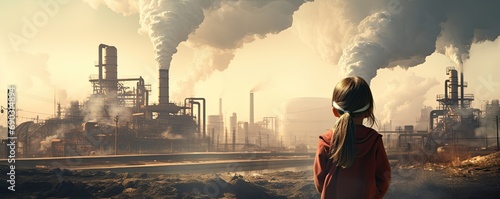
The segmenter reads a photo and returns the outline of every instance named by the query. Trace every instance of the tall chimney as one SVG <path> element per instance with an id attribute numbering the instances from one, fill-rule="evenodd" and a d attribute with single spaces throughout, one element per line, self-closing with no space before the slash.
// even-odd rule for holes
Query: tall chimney
<path id="1" fill-rule="evenodd" d="M 250 128 L 253 126 L 254 122 L 254 93 L 252 92 L 250 92 L 250 119 L 249 117 L 250 124 L 249 122 Z"/>
<path id="2" fill-rule="evenodd" d="M 463 66 L 461 66 L 460 76 L 461 92 L 460 90 L 461 94 L 461 107 L 462 109 L 465 108 L 464 103 L 464 81 L 463 70 Z"/>
<path id="3" fill-rule="evenodd" d="M 449 80 L 450 86 L 449 95 L 448 95 L 450 100 L 453 107 L 458 107 L 458 103 L 459 99 L 458 94 L 458 87 L 460 86 L 458 83 L 458 79 L 457 70 L 453 69 L 449 71 Z"/>
<path id="4" fill-rule="evenodd" d="M 167 69 L 161 69 L 160 67 L 159 74 L 159 105 L 165 105 L 169 104 L 169 70 Z"/>

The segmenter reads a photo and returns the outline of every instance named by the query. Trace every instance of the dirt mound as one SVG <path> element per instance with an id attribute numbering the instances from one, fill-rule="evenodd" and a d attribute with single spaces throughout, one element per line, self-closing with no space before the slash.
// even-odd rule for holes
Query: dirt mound
<path id="1" fill-rule="evenodd" d="M 74 183 L 70 181 L 62 181 L 62 182 L 55 185 L 54 188 L 47 193 L 46 194 L 42 194 L 44 199 L 45 198 L 51 197 L 60 198 L 88 198 L 92 196 L 85 188 L 85 185 L 81 183 Z"/>
<path id="2" fill-rule="evenodd" d="M 483 156 L 478 156 L 471 158 L 470 158 L 459 163 L 457 166 L 480 166 L 487 167 L 498 166 L 500 163 L 500 152 L 496 152 Z"/>
<path id="3" fill-rule="evenodd" d="M 234 177 L 230 182 L 234 190 L 236 198 L 240 199 L 246 199 L 263 198 L 276 199 L 287 198 L 284 196 L 279 196 L 274 193 L 273 192 L 258 185 L 253 183 L 251 183 L 243 179 L 243 177 Z"/>
<path id="4" fill-rule="evenodd" d="M 257 198 L 268 199 L 311 199 L 321 197 L 314 185 L 312 170 L 297 172 L 284 171 L 280 172 L 253 172 L 206 174 L 172 174 L 150 173 L 120 173 L 83 171 L 28 169 L 30 170 L 16 170 L 16 192 L 11 192 L 5 188 L 9 185 L 4 181 L 0 181 L 0 192 L 1 198 L 134 198 L 174 198 L 178 199 L 189 198 L 252 199 Z M 486 156 L 475 157 L 461 162 L 455 166 L 448 164 L 429 164 L 412 167 L 400 168 L 392 167 L 393 180 L 389 191 L 385 198 L 496 198 L 500 193 L 500 151 Z M 7 168 L 0 168 L 0 173 L 8 173 Z"/>

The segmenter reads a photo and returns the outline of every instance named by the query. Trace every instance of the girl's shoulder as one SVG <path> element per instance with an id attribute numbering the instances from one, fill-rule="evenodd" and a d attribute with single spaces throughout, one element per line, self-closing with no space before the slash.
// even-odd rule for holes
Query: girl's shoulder
<path id="1" fill-rule="evenodd" d="M 330 143 L 331 140 L 333 136 L 333 131 L 334 130 L 330 129 L 329 130 L 320 135 L 319 138 L 320 139 L 326 142 L 326 143 Z"/>

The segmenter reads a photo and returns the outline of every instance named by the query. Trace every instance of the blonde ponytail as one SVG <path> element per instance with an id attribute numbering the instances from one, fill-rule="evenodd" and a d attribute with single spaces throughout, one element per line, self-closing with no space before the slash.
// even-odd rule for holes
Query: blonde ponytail
<path id="1" fill-rule="evenodd" d="M 332 154 L 330 158 L 335 162 L 336 162 L 336 166 L 340 166 L 344 168 L 350 167 L 354 163 L 355 157 L 355 150 L 354 146 L 355 142 L 355 127 L 354 123 L 352 119 L 351 113 L 347 112 L 341 115 L 341 116 L 335 125 L 333 131 L 334 132 L 332 141 L 330 154 Z"/>

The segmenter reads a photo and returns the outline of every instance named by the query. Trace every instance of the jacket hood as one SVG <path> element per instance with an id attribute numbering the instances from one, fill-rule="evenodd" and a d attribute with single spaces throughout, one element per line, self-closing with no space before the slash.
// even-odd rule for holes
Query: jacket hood
<path id="1" fill-rule="evenodd" d="M 355 134 L 355 139 L 356 157 L 362 157 L 366 155 L 373 147 L 377 139 L 382 136 L 372 129 L 364 126 L 362 125 L 356 125 Z M 333 136 L 333 129 L 328 131 L 319 137 L 324 141 L 326 145 L 330 146 L 330 142 Z"/>

